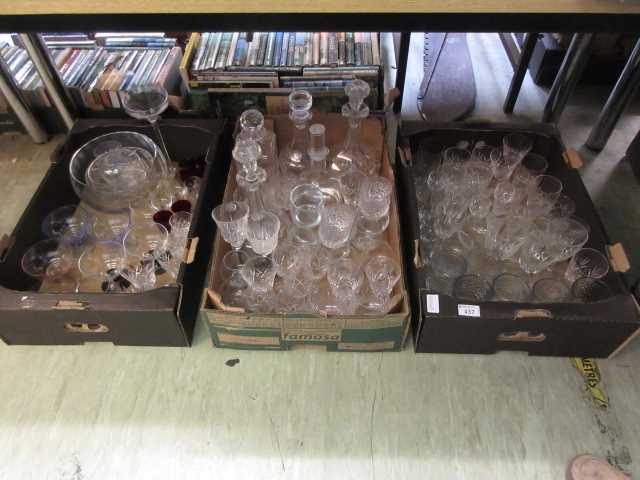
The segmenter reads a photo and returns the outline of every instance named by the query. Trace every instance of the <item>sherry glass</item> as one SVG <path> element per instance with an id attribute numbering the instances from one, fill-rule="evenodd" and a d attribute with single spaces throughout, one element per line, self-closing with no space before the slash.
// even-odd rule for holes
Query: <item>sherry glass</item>
<path id="1" fill-rule="evenodd" d="M 383 309 L 388 305 L 393 289 L 400 279 L 401 273 L 401 268 L 399 263 L 390 257 L 379 255 L 372 258 L 365 266 L 365 273 L 370 290 L 377 303 Z"/>

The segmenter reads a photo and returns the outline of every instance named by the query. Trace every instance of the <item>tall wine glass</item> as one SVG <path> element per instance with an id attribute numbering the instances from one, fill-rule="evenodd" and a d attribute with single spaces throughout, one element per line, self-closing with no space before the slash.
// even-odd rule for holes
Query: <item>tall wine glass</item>
<path id="1" fill-rule="evenodd" d="M 152 126 L 165 158 L 165 166 L 167 167 L 163 173 L 168 173 L 168 163 L 170 158 L 162 132 L 158 123 L 160 116 L 168 108 L 168 93 L 164 87 L 156 84 L 157 85 L 135 85 L 128 90 L 121 92 L 121 99 L 123 107 L 127 114 L 134 118 L 148 121 Z"/>

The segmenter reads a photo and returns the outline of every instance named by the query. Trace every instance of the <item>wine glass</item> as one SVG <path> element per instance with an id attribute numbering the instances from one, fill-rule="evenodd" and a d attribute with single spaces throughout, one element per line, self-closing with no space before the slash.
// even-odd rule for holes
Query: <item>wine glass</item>
<path id="1" fill-rule="evenodd" d="M 106 293 L 120 292 L 126 289 L 126 284 L 121 276 L 122 271 L 126 265 L 126 255 L 123 245 L 114 241 L 101 241 L 87 247 L 81 255 L 78 261 L 78 269 L 84 279 L 100 282 L 101 290 Z"/>
<path id="2" fill-rule="evenodd" d="M 47 215 L 42 224 L 42 230 L 46 237 L 60 238 L 73 247 L 77 247 L 83 244 L 87 239 L 91 233 L 93 220 L 88 212 L 83 208 L 77 205 L 65 205 L 54 210 Z"/>
<path id="3" fill-rule="evenodd" d="M 235 251 L 239 250 L 242 246 L 247 236 L 249 209 L 248 205 L 243 202 L 230 201 L 222 204 L 214 208 L 212 212 L 212 216 L 219 229 L 223 239 L 229 243 Z"/>
<path id="4" fill-rule="evenodd" d="M 278 243 L 280 224 L 280 219 L 274 212 L 265 211 L 260 213 L 248 222 L 247 231 L 247 239 L 253 251 L 259 255 L 265 256 L 273 252 Z"/>
<path id="5" fill-rule="evenodd" d="M 166 163 L 170 158 L 162 132 L 158 122 L 161 115 L 168 107 L 168 91 L 161 85 L 155 84 L 153 85 L 135 85 L 128 89 L 120 92 L 122 104 L 124 109 L 131 117 L 142 120 L 147 120 L 153 128 L 163 152 Z M 168 162 L 164 166 L 168 167 Z"/>
<path id="6" fill-rule="evenodd" d="M 40 241 L 33 245 L 26 251 L 21 260 L 21 266 L 24 272 L 33 277 L 42 280 L 56 282 L 60 280 L 66 275 L 70 273 L 73 267 L 74 259 L 72 250 L 59 239 L 53 238 Z"/>

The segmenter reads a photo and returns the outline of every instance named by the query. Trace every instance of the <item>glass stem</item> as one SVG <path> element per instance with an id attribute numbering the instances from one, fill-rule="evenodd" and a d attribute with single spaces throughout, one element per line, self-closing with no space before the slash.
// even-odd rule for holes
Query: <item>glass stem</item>
<path id="1" fill-rule="evenodd" d="M 164 177 L 168 176 L 170 159 L 168 152 L 161 129 L 159 123 L 156 118 L 152 120 L 149 120 L 153 128 L 156 137 L 159 143 L 164 159 L 161 163 L 163 172 L 162 171 Z"/>

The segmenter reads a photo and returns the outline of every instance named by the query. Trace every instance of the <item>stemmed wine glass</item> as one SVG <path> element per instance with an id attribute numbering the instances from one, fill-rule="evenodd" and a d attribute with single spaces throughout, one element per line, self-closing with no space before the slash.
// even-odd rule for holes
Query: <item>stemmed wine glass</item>
<path id="1" fill-rule="evenodd" d="M 168 163 L 170 158 L 162 132 L 158 122 L 161 115 L 168 107 L 168 93 L 164 87 L 156 84 L 157 85 L 136 85 L 125 91 L 121 91 L 121 99 L 124 110 L 132 117 L 137 119 L 146 120 L 150 123 L 153 128 L 162 149 L 165 159 L 165 175 L 168 171 Z"/>
<path id="2" fill-rule="evenodd" d="M 123 245 L 114 241 L 102 241 L 89 246 L 82 253 L 78 261 L 78 268 L 83 278 L 92 281 L 99 281 L 102 291 L 106 293 L 121 292 L 126 288 L 128 283 L 124 278 L 120 276 L 126 265 L 126 255 Z"/>

